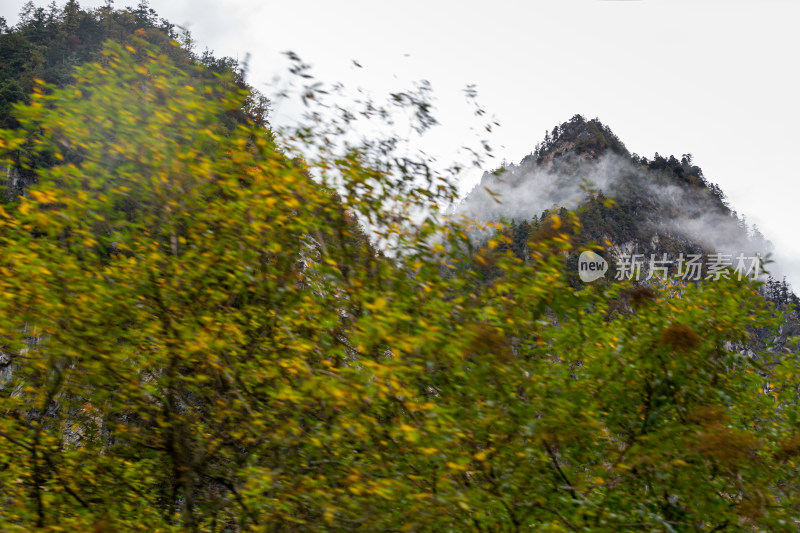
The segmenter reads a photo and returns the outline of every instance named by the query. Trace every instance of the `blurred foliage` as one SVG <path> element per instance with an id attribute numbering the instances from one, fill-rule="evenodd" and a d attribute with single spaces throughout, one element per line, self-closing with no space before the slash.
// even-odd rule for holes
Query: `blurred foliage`
<path id="1" fill-rule="evenodd" d="M 242 102 L 247 118 L 266 126 L 267 101 L 246 84 L 241 67 L 237 61 L 229 57 L 217 58 L 208 50 L 196 53 L 191 35 L 158 15 L 144 0 L 134 8 L 114 9 L 111 4 L 88 10 L 82 9 L 76 0 L 68 0 L 61 9 L 53 2 L 47 8 L 37 7 L 30 1 L 23 6 L 18 24 L 10 28 L 0 23 L 0 127 L 12 127 L 16 125 L 10 111 L 15 102 L 27 102 L 36 78 L 60 86 L 71 83 L 73 68 L 89 61 L 103 61 L 102 51 L 104 42 L 110 39 L 123 44 L 130 44 L 134 38 L 143 39 L 160 47 L 176 64 L 193 76 L 213 80 L 215 74 L 229 75 L 233 84 L 242 89 L 249 89 L 252 93 Z M 170 47 L 171 42 L 181 46 Z"/>
<path id="2" fill-rule="evenodd" d="M 29 104 L 15 106 L 19 128 L 0 132 L 0 149 L 9 154 L 31 145 L 27 159 L 51 158 L 24 198 L 0 211 L 0 344 L 3 363 L 0 385 L 0 519 L 3 531 L 344 531 L 654 531 L 796 531 L 798 438 L 796 395 L 800 375 L 794 359 L 777 354 L 757 361 L 730 347 L 747 340 L 751 327 L 777 327 L 771 308 L 749 283 L 723 280 L 691 287 L 666 281 L 643 291 L 621 283 L 573 287 L 563 262 L 581 229 L 577 215 L 561 210 L 509 235 L 503 229 L 478 249 L 470 237 L 471 226 L 439 216 L 436 206 L 455 198 L 456 186 L 427 168 L 390 155 L 387 146 L 341 145 L 310 128 L 292 139 L 305 153 L 278 146 L 272 134 L 252 122 L 225 129 L 218 117 L 240 107 L 247 94 L 198 80 L 166 53 L 142 39 L 107 47 L 102 61 L 78 67 L 74 83 L 63 88 L 39 82 Z M 391 254 L 376 253 L 371 238 L 391 244 Z M 430 214 L 413 224 L 419 210 Z"/>
<path id="3" fill-rule="evenodd" d="M 243 66 L 230 57 L 217 58 L 210 51 L 196 52 L 191 35 L 158 15 L 144 0 L 134 8 L 114 9 L 111 3 L 94 9 L 83 9 L 76 0 L 69 0 L 60 8 L 53 2 L 47 7 L 37 7 L 30 1 L 23 6 L 18 24 L 10 28 L 0 19 L 0 127 L 11 128 L 19 126 L 11 110 L 15 103 L 28 101 L 37 79 L 59 87 L 71 83 L 74 67 L 89 62 L 107 62 L 101 53 L 105 41 L 110 39 L 122 44 L 133 44 L 135 40 L 143 40 L 160 47 L 176 66 L 194 78 L 210 83 L 220 83 L 220 75 L 233 90 L 246 90 L 247 94 L 238 109 L 227 109 L 217 120 L 228 130 L 249 120 L 263 127 L 268 126 L 269 101 L 245 82 Z M 13 184 L 10 197 L 15 198 L 35 177 L 35 173 L 22 171 Z M 27 160 L 33 167 L 50 165 L 54 162 L 44 158 L 33 162 L 28 155 Z M 15 163 L 25 155 L 18 154 Z"/>

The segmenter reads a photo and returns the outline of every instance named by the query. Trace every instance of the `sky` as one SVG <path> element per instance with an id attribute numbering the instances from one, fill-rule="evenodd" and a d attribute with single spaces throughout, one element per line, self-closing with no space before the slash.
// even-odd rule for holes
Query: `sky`
<path id="1" fill-rule="evenodd" d="M 800 160 L 800 70 L 796 67 L 800 45 L 800 0 L 576 0 L 478 1 L 406 0 L 402 2 L 343 0 L 272 1 L 268 0 L 151 0 L 150 5 L 161 16 L 190 30 L 200 52 L 207 47 L 218 56 L 249 57 L 248 82 L 269 96 L 276 76 L 286 77 L 287 61 L 282 52 L 292 50 L 313 67 L 316 78 L 379 95 L 406 88 L 415 80 L 429 80 L 435 92 L 440 127 L 431 137 L 429 151 L 446 155 L 455 147 L 474 141 L 473 120 L 462 91 L 467 84 L 476 84 L 481 105 L 502 124 L 489 139 L 500 161 L 516 162 L 532 151 L 547 130 L 579 113 L 607 124 L 632 152 L 647 156 L 691 153 L 708 180 L 721 185 L 732 207 L 754 224 L 775 244 L 775 258 L 796 288 L 800 288 L 800 241 L 795 234 L 800 222 Z M 0 0 L 0 15 L 13 25 L 22 1 Z M 290 120 L 296 109 L 281 105 L 274 110 L 273 123 Z M 476 174 L 467 175 L 461 188 L 466 191 L 475 184 Z M 105 2 L 85 0 L 83 7 L 99 6 Z"/>

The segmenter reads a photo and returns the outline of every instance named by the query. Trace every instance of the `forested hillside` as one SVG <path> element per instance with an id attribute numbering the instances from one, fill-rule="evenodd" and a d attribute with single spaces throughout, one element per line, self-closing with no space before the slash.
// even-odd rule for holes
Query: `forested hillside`
<path id="1" fill-rule="evenodd" d="M 18 122 L 11 111 L 14 103 L 28 103 L 38 79 L 59 87 L 71 82 L 74 69 L 83 63 L 97 61 L 108 63 L 102 53 L 105 41 L 112 40 L 120 44 L 133 44 L 135 40 L 143 40 L 159 47 L 177 66 L 199 82 L 214 83 L 220 76 L 227 77 L 224 83 L 246 92 L 240 109 L 230 110 L 220 117 L 220 123 L 228 130 L 249 119 L 261 127 L 267 127 L 268 102 L 265 97 L 247 85 L 242 71 L 236 61 L 230 58 L 217 58 L 207 50 L 201 53 L 195 52 L 195 44 L 188 33 L 178 31 L 173 24 L 159 17 L 144 1 L 135 8 L 115 9 L 110 5 L 90 10 L 82 9 L 77 1 L 70 0 L 61 8 L 52 3 L 47 7 L 36 7 L 31 1 L 22 6 L 20 20 L 16 26 L 9 28 L 4 20 L 0 19 L 0 127 L 8 128 L 19 127 Z M 12 173 L 7 173 L 5 186 L 7 199 L 13 199 L 35 176 L 17 162 Z M 52 161 L 42 159 L 31 163 L 35 165 L 51 165 Z"/>
<path id="2" fill-rule="evenodd" d="M 706 179 L 701 168 L 694 163 L 692 155 L 662 157 L 657 152 L 652 159 L 631 154 L 607 126 L 599 122 L 576 115 L 569 121 L 555 127 L 534 150 L 517 165 L 508 164 L 492 172 L 486 172 L 477 186 L 458 206 L 456 212 L 483 221 L 505 221 L 508 227 L 505 231 L 515 244 L 515 252 L 521 260 L 526 256 L 524 246 L 532 232 L 536 233 L 551 213 L 565 213 L 567 208 L 576 210 L 580 227 L 576 240 L 579 249 L 593 246 L 613 263 L 608 278 L 616 277 L 616 259 L 623 255 L 640 254 L 645 263 L 653 256 L 672 260 L 667 271 L 677 273 L 676 257 L 722 253 L 734 259 L 740 253 L 750 256 L 759 254 L 766 260 L 772 251 L 772 245 L 755 225 L 751 225 L 730 206 L 721 188 Z M 770 293 L 781 304 L 797 304 L 798 300 L 785 282 L 770 278 Z M 577 252 L 566 260 L 577 273 Z M 700 278 L 707 276 L 707 270 L 702 270 Z"/>
<path id="3" fill-rule="evenodd" d="M 340 143 L 322 115 L 293 132 L 270 129 L 264 100 L 248 87 L 233 62 L 195 54 L 150 8 L 84 10 L 71 1 L 63 8 L 27 8 L 20 23 L 0 34 L 4 102 L 0 154 L 12 182 L 0 213 L 0 531 L 29 531 L 798 531 L 800 495 L 797 398 L 800 370 L 786 327 L 790 301 L 788 286 L 729 275 L 693 284 L 674 276 L 579 283 L 573 258 L 592 247 L 601 253 L 709 250 L 720 241 L 757 247 L 764 239 L 735 216 L 690 157 L 647 160 L 631 155 L 605 125 L 578 117 L 560 126 L 521 164 L 487 176 L 460 211 L 484 222 L 480 240 L 474 224 L 443 209 L 457 200 L 457 184 L 416 157 L 394 152 L 395 142 Z M 682 220 L 702 213 L 737 228 L 702 242 Z M 425 121 L 430 106 L 413 98 L 395 98 Z M 584 176 L 599 190 L 580 189 Z"/>
<path id="4" fill-rule="evenodd" d="M 70 82 L 76 66 L 88 62 L 102 60 L 101 54 L 105 41 L 112 40 L 121 44 L 131 44 L 134 38 L 143 39 L 158 46 L 180 67 L 193 75 L 210 81 L 220 74 L 230 75 L 232 84 L 249 91 L 241 116 L 229 118 L 241 120 L 244 115 L 262 126 L 266 126 L 267 100 L 246 84 L 240 66 L 230 57 L 216 58 L 208 49 L 199 54 L 191 35 L 161 17 L 143 1 L 136 8 L 114 9 L 113 4 L 90 10 L 82 9 L 76 0 L 69 0 L 62 8 L 53 3 L 46 7 L 37 7 L 30 1 L 22 5 L 20 22 L 10 29 L 4 20 L 0 19 L 0 123 L 3 128 L 17 125 L 10 112 L 12 103 L 28 101 L 36 79 L 60 86 Z"/>

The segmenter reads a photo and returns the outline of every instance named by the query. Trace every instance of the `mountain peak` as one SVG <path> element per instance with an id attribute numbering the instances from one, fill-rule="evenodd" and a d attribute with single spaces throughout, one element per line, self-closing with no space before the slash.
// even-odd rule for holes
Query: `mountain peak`
<path id="1" fill-rule="evenodd" d="M 556 126 L 552 131 L 547 131 L 542 142 L 537 145 L 534 152 L 526 158 L 548 166 L 556 159 L 569 153 L 573 153 L 586 159 L 595 159 L 608 151 L 620 154 L 630 155 L 624 145 L 612 131 L 597 118 L 589 120 L 577 113 L 568 121 Z"/>

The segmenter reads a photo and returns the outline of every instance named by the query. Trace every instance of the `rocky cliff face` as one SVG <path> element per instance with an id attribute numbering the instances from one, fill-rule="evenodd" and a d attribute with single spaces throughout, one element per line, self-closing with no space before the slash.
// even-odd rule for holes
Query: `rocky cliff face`
<path id="1" fill-rule="evenodd" d="M 0 181 L 0 188 L 2 189 L 2 193 L 0 193 L 0 201 L 11 201 L 19 194 L 20 194 L 23 188 L 23 180 L 21 179 L 19 171 L 13 168 L 0 166 L 0 175 L 2 178 Z"/>

